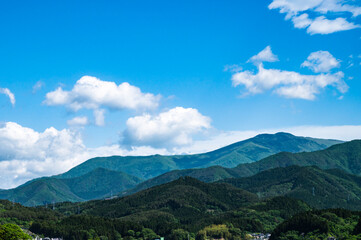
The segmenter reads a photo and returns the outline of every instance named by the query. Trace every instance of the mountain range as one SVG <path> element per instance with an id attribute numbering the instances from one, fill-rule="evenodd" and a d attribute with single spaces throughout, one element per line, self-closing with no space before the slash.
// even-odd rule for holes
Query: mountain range
<path id="1" fill-rule="evenodd" d="M 318 139 L 305 137 L 300 137 L 287 133 L 281 133 L 272 134 L 261 134 L 249 139 L 235 143 L 217 150 L 201 154 L 164 156 L 160 155 L 144 156 L 128 156 L 124 157 L 120 156 L 104 157 L 93 158 L 73 168 L 67 172 L 58 176 L 58 178 L 70 178 L 80 176 L 93 170 L 99 167 L 115 171 L 121 171 L 145 180 L 155 177 L 172 170 L 198 168 L 203 168 L 211 166 L 234 167 L 240 164 L 247 163 L 251 163 L 280 152 L 309 152 L 324 149 L 335 144 L 341 143 L 341 141 L 335 140 Z"/>
<path id="2" fill-rule="evenodd" d="M 0 191 L 0 198 L 18 202 L 26 206 L 30 206 L 41 205 L 49 203 L 68 201 L 75 202 L 101 198 L 111 195 L 111 192 L 117 193 L 122 190 L 134 187 L 141 181 L 139 178 L 120 172 L 113 171 L 101 168 L 96 168 L 94 170 L 79 177 L 65 179 L 61 179 L 52 177 L 42 178 L 31 181 L 14 189 Z"/>
<path id="3" fill-rule="evenodd" d="M 250 139 L 235 143 L 211 152 L 202 154 L 163 156 L 159 155 L 145 156 L 130 156 L 126 157 L 118 156 L 93 158 L 73 168 L 67 172 L 56 176 L 37 179 L 28 182 L 14 189 L 6 190 L 0 190 L 0 198 L 18 202 L 28 206 L 39 205 L 46 203 L 66 201 L 83 201 L 102 198 L 121 192 L 128 194 L 177 179 L 181 176 L 191 176 L 206 182 L 211 182 L 231 177 L 240 177 L 243 170 L 239 167 L 246 163 L 251 166 L 263 158 L 283 151 L 292 152 L 308 152 L 323 149 L 333 145 L 341 143 L 341 141 L 299 137 L 286 133 L 279 133 L 275 134 L 262 134 Z M 225 168 L 236 166 L 240 165 L 235 168 Z"/>
<path id="4" fill-rule="evenodd" d="M 303 152 L 299 153 L 281 152 L 270 156 L 256 162 L 250 163 L 240 164 L 236 167 L 232 168 L 226 168 L 219 166 L 200 169 L 192 169 L 171 171 L 149 180 L 142 182 L 133 189 L 126 190 L 120 194 L 122 195 L 128 195 L 147 188 L 175 180 L 183 176 L 189 176 L 205 182 L 212 182 L 228 178 L 236 178 L 252 176 L 263 171 L 275 168 L 293 166 L 293 165 L 304 166 L 316 166 L 322 169 L 340 169 L 352 174 L 361 175 L 361 140 L 354 140 L 352 141 L 334 145 L 326 149 L 312 152 Z"/>

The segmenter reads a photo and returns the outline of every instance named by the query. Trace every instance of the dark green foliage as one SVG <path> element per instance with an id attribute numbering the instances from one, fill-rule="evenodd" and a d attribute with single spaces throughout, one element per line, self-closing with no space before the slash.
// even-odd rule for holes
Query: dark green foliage
<path id="1" fill-rule="evenodd" d="M 125 189 L 131 188 L 141 181 L 139 178 L 120 172 L 111 171 L 102 168 L 98 168 L 80 177 L 65 179 L 58 179 L 53 177 L 36 179 L 29 182 L 14 189 L 1 191 L 0 194 L 0 198 L 9 199 L 27 206 L 33 206 L 46 204 L 50 204 L 54 202 L 72 201 L 72 202 L 89 200 L 93 199 L 102 198 L 106 196 L 110 196 L 111 192 L 116 193 Z"/>
<path id="2" fill-rule="evenodd" d="M 354 235 L 359 235 L 357 223 L 361 212 L 354 212 L 342 209 L 329 209 L 327 210 L 320 210 L 310 211 L 298 214 L 287 220 L 275 228 L 270 239 L 327 239 L 327 236 L 332 236 L 338 239 L 360 239 Z"/>
<path id="3" fill-rule="evenodd" d="M 353 231 L 353 235 L 357 235 L 361 234 L 361 219 L 359 219 L 359 220 Z"/>
<path id="4" fill-rule="evenodd" d="M 282 152 L 271 156 L 254 163 L 248 164 L 241 164 L 234 169 L 238 172 L 240 176 L 250 176 L 265 170 L 280 167 L 285 167 L 294 165 L 305 166 L 316 166 L 322 169 L 340 169 L 356 175 L 361 175 L 361 140 L 354 140 L 346 143 L 333 145 L 327 149 L 313 152 L 295 153 Z"/>
<path id="5" fill-rule="evenodd" d="M 273 201 L 269 200 L 264 203 L 259 201 L 256 195 L 224 183 L 204 183 L 200 181 L 189 177 L 185 177 L 173 182 L 148 189 L 127 197 L 117 199 L 102 201 L 92 201 L 79 204 L 63 203 L 56 206 L 59 211 L 69 214 L 79 213 L 111 218 L 118 218 L 123 221 L 130 222 L 135 222 L 145 227 L 153 230 L 158 234 L 164 236 L 169 236 L 175 233 L 172 230 L 180 228 L 189 232 L 195 233 L 207 226 L 214 224 L 229 224 L 242 231 L 248 231 L 257 232 L 265 230 L 272 230 L 275 226 L 293 213 L 297 213 L 311 209 L 302 201 L 285 198 L 279 198 Z M 287 207 L 294 207 L 292 211 Z M 284 210 L 281 205 L 287 206 Z"/>
<path id="6" fill-rule="evenodd" d="M 58 219 L 61 215 L 58 213 L 49 209 L 43 208 L 35 208 L 25 207 L 19 204 L 10 202 L 6 200 L 0 200 L 0 224 L 13 223 L 22 226 L 20 227 L 28 228 L 31 221 L 38 220 L 54 221 Z"/>
<path id="7" fill-rule="evenodd" d="M 340 207 L 355 210 L 361 210 L 361 177 L 348 174 L 340 170 L 322 170 L 316 167 L 307 167 L 292 166 L 284 168 L 277 168 L 262 172 L 251 177 L 234 179 L 227 179 L 223 181 L 257 194 L 261 197 L 265 198 L 277 196 L 286 196 L 302 200 L 313 207 L 318 208 L 336 208 Z"/>
<path id="8" fill-rule="evenodd" d="M 324 234 L 329 232 L 329 226 L 327 221 L 310 212 L 306 212 L 295 216 L 291 219 L 286 221 L 278 226 L 272 233 L 270 240 L 272 240 L 276 239 L 283 233 L 290 231 L 296 231 L 300 233 L 307 234 L 307 233 L 316 231 L 321 234 Z"/>
<path id="9" fill-rule="evenodd" d="M 72 216 L 65 218 L 59 222 L 45 221 L 38 221 L 34 222 L 29 230 L 37 234 L 42 234 L 49 237 L 63 237 L 66 239 L 83 240 L 92 239 L 98 237 L 105 237 L 109 239 L 117 239 L 117 236 L 129 236 L 134 235 L 131 233 L 140 232 L 147 236 L 158 236 L 151 230 L 144 229 L 141 225 L 136 223 L 126 222 L 120 220 L 89 216 L 80 215 L 78 216 Z"/>
<path id="10" fill-rule="evenodd" d="M 81 213 L 107 217 L 130 217 L 138 213 L 157 210 L 170 214 L 176 218 L 183 224 L 191 225 L 199 219 L 209 215 L 209 212 L 223 212 L 241 207 L 258 201 L 258 197 L 254 194 L 248 192 L 234 187 L 228 184 L 222 184 L 216 183 L 210 184 L 204 183 L 198 180 L 187 177 L 173 182 L 152 188 L 127 197 L 104 201 L 92 201 L 80 204 Z M 58 205 L 60 211 L 64 212 L 68 211 L 73 212 L 77 212 L 77 205 L 66 205 Z M 147 221 L 153 221 L 153 219 L 147 219 Z M 168 223 L 173 225 L 173 222 Z"/>
<path id="11" fill-rule="evenodd" d="M 212 167 L 201 169 L 192 169 L 172 171 L 142 183 L 132 190 L 123 192 L 123 195 L 135 192 L 148 187 L 154 186 L 168 182 L 178 178 L 181 176 L 190 176 L 206 182 L 211 182 L 228 178 L 238 178 L 252 176 L 263 171 L 272 169 L 297 165 L 300 166 L 316 166 L 322 169 L 339 169 L 351 174 L 361 175 L 361 140 L 355 140 L 353 141 L 334 145 L 327 149 L 319 151 L 298 153 L 282 152 L 268 157 L 257 162 L 241 164 L 234 168 L 229 169 L 221 167 Z M 333 170 L 337 176 L 337 172 L 344 175 L 341 171 Z M 279 195 L 284 193 L 279 192 Z M 351 175 L 349 178 L 353 178 Z M 332 206 L 337 207 L 338 205 Z"/>
<path id="12" fill-rule="evenodd" d="M 196 169 L 176 170 L 166 173 L 154 178 L 150 179 L 139 184 L 133 189 L 127 190 L 121 193 L 123 196 L 132 194 L 148 188 L 169 182 L 176 180 L 181 177 L 187 176 L 198 179 L 204 182 L 214 182 L 218 180 L 229 178 L 236 177 L 238 176 L 236 172 L 232 169 L 230 169 L 218 166 L 211 166 L 213 167 L 206 168 Z"/>
<path id="13" fill-rule="evenodd" d="M 294 215 L 298 213 L 307 211 L 312 209 L 305 203 L 305 202 L 287 197 L 275 197 L 249 207 L 250 208 L 260 212 L 273 211 L 279 211 L 280 213 L 280 217 L 287 219 Z"/>

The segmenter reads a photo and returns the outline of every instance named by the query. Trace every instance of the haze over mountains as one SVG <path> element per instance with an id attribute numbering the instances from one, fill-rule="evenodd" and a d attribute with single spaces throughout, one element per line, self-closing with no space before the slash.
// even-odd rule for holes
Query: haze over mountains
<path id="1" fill-rule="evenodd" d="M 239 164 L 255 162 L 263 158 L 282 151 L 294 152 L 313 151 L 326 148 L 330 146 L 342 142 L 335 140 L 329 140 L 300 137 L 285 133 L 278 133 L 276 134 L 262 134 L 250 139 L 236 143 L 214 151 L 202 154 L 169 156 L 163 156 L 159 155 L 135 157 L 122 157 L 118 156 L 97 158 L 91 159 L 63 174 L 48 178 L 41 178 L 30 181 L 14 189 L 0 191 L 0 198 L 7 199 L 24 204 L 29 206 L 62 201 L 82 201 L 100 198 L 114 194 L 134 188 L 140 190 L 145 188 L 174 180 L 181 176 L 189 175 L 207 182 L 210 182 L 231 177 L 235 177 L 240 176 L 238 172 L 224 167 L 232 167 Z M 164 173 L 171 175 L 163 181 L 164 175 L 151 181 L 151 184 L 146 183 L 135 188 L 137 184 L 144 180 L 159 176 Z M 189 170 L 168 172 L 177 169 L 188 169 L 191 168 L 199 168 L 196 170 Z"/>

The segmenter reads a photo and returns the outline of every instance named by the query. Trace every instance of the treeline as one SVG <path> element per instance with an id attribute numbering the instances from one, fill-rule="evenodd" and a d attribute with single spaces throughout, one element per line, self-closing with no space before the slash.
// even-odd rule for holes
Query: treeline
<path id="1" fill-rule="evenodd" d="M 279 240 L 292 239 L 296 240 L 301 239 L 326 239 L 331 236 L 340 239 L 361 239 L 361 222 L 360 220 L 361 212 L 355 212 L 343 209 L 329 209 L 327 210 L 315 210 L 297 214 L 291 218 L 278 225 L 272 233 L 270 240 Z"/>
<path id="2" fill-rule="evenodd" d="M 68 240 L 97 239 L 107 239 L 111 240 L 126 239 L 136 239 L 140 238 L 145 239 L 153 239 L 159 237 L 154 231 L 148 228 L 144 228 L 142 225 L 132 222 L 125 222 L 120 220 L 82 215 L 78 215 L 76 216 L 72 216 L 65 218 L 58 222 L 52 221 L 37 221 L 32 224 L 29 230 L 34 233 L 50 237 L 61 237 Z"/>

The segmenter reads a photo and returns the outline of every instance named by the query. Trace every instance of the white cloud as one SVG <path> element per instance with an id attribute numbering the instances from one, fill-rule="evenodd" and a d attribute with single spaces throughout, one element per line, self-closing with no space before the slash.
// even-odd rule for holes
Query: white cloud
<path id="1" fill-rule="evenodd" d="M 13 122 L 8 122 L 0 126 L 0 188 L 3 189 L 15 187 L 31 179 L 44 176 L 49 176 L 62 173 L 79 164 L 93 157 L 119 155 L 125 156 L 130 155 L 170 154 L 164 149 L 156 149 L 148 147 L 133 147 L 129 150 L 123 149 L 118 145 L 104 146 L 96 148 L 88 148 L 84 145 L 80 134 L 68 129 L 58 130 L 52 127 L 48 128 L 43 132 L 38 132 L 30 128 L 25 127 Z"/>
<path id="2" fill-rule="evenodd" d="M 293 17 L 292 20 L 293 23 L 295 28 L 299 28 L 302 29 L 308 27 L 310 24 L 311 26 L 312 21 L 313 20 L 309 19 L 309 15 L 305 13 L 303 14 L 302 14 L 298 16 Z"/>
<path id="3" fill-rule="evenodd" d="M 340 67 L 340 61 L 338 60 L 331 54 L 327 51 L 318 51 L 312 53 L 308 56 L 307 60 L 303 62 L 301 66 L 303 67 L 307 67 L 313 71 L 317 73 L 322 72 L 329 72 L 331 69 Z"/>
<path id="4" fill-rule="evenodd" d="M 346 4 L 344 3 L 348 1 L 342 0 L 324 0 L 315 10 L 315 11 L 326 14 L 326 13 L 331 12 L 339 13 L 342 12 L 348 12 L 352 14 L 354 18 L 360 15 L 361 15 L 361 7 L 356 5 L 352 5 Z M 350 3 L 353 1 L 349 1 Z"/>
<path id="5" fill-rule="evenodd" d="M 94 77 L 86 76 L 77 81 L 72 90 L 66 91 L 60 87 L 54 91 L 47 93 L 44 103 L 51 106 L 63 105 L 74 111 L 77 111 L 81 109 L 93 109 L 96 116 L 100 116 L 101 108 L 106 108 L 118 110 L 128 109 L 137 110 L 141 110 L 154 109 L 158 107 L 160 99 L 159 95 L 156 96 L 150 93 L 144 93 L 137 87 L 133 86 L 126 82 L 117 85 L 113 82 L 103 81 Z M 100 117 L 99 120 L 98 118 L 100 124 Z"/>
<path id="6" fill-rule="evenodd" d="M 158 115 L 154 116 L 147 114 L 130 118 L 126 121 L 126 129 L 123 134 L 123 143 L 127 145 L 136 146 L 146 146 L 171 148 L 175 146 L 186 145 L 192 143 L 192 135 L 193 135 L 211 127 L 211 119 L 199 113 L 197 109 L 177 107 L 165 112 L 163 112 Z"/>
<path id="7" fill-rule="evenodd" d="M 67 121 L 67 124 L 71 126 L 83 126 L 88 125 L 89 122 L 87 117 L 85 116 L 81 116 L 83 117 L 75 117 L 72 119 Z"/>
<path id="8" fill-rule="evenodd" d="M 227 65 L 224 67 L 224 71 L 235 72 L 241 71 L 242 69 L 243 68 L 239 65 L 237 64 L 233 64 L 231 65 Z"/>
<path id="9" fill-rule="evenodd" d="M 273 90 L 273 92 L 281 96 L 289 98 L 298 98 L 308 100 L 315 100 L 316 94 L 320 93 L 320 90 L 328 86 L 336 87 L 341 93 L 345 93 L 349 88 L 343 80 L 344 75 L 341 71 L 334 74 L 304 75 L 296 72 L 273 69 L 265 69 L 261 63 L 258 68 L 258 72 L 255 74 L 250 71 L 239 72 L 232 75 L 232 80 L 233 86 L 243 85 L 247 90 L 247 94 L 258 94 L 268 90 Z"/>
<path id="10" fill-rule="evenodd" d="M 16 101 L 15 99 L 15 95 L 7 88 L 0 88 L 0 94 L 6 94 L 4 95 L 8 96 L 9 99 L 12 105 L 14 106 Z"/>
<path id="11" fill-rule="evenodd" d="M 238 141 L 244 140 L 262 133 L 288 132 L 298 136 L 303 136 L 332 139 L 346 140 L 361 139 L 361 126 L 356 125 L 334 126 L 302 126 L 274 129 L 264 129 L 245 131 L 217 131 L 207 136 L 207 140 L 197 140 L 189 145 L 182 145 L 169 149 L 162 147 L 155 148 L 147 146 L 134 146 L 129 149 L 122 148 L 117 144 L 95 148 L 87 148 L 83 143 L 81 136 L 77 133 L 68 129 L 60 130 L 51 127 L 42 132 L 38 132 L 30 128 L 24 127 L 16 123 L 8 122 L 0 127 L 0 188 L 4 189 L 14 187 L 34 178 L 62 173 L 79 164 L 91 158 L 95 157 L 119 155 L 124 156 L 141 156 L 157 154 L 167 155 L 188 153 L 191 154 L 211 151 Z M 199 118 L 206 122 L 203 124 L 196 124 L 198 129 L 208 128 L 210 126 L 209 121 L 202 116 L 196 111 L 193 112 L 194 117 L 189 120 L 194 121 Z M 172 142 L 174 137 L 167 137 Z M 154 134 L 155 138 L 160 135 Z"/>
<path id="12" fill-rule="evenodd" d="M 268 46 L 256 55 L 250 58 L 248 61 L 258 64 L 264 62 L 274 62 L 278 61 L 278 57 L 272 53 L 271 47 L 269 46 Z"/>
<path id="13" fill-rule="evenodd" d="M 333 20 L 326 19 L 324 16 L 320 16 L 313 20 L 309 27 L 307 28 L 307 32 L 311 34 L 311 35 L 316 34 L 328 34 L 340 31 L 351 30 L 351 29 L 360 28 L 361 26 L 347 21 L 345 18 L 337 18 Z"/>
<path id="14" fill-rule="evenodd" d="M 0 155 L 1 183 L 0 187 L 17 185 L 34 177 L 45 175 L 51 175 L 67 169 L 72 166 L 78 164 L 79 152 L 84 152 L 85 148 L 79 136 L 68 130 L 63 130 L 59 131 L 52 127 L 47 129 L 41 133 L 37 132 L 32 129 L 20 126 L 19 124 L 11 122 L 6 122 L 0 129 Z"/>
<path id="15" fill-rule="evenodd" d="M 98 126 L 104 126 L 105 124 L 105 116 L 104 118 L 105 110 L 103 109 L 98 109 L 94 110 L 95 125 L 96 124 Z"/>
<path id="16" fill-rule="evenodd" d="M 361 26 L 349 21 L 345 17 L 341 17 L 334 19 L 330 19 L 326 18 L 328 14 L 336 13 L 346 15 L 350 12 L 354 18 L 361 15 L 361 7 L 355 4 L 346 4 L 344 0 L 273 0 L 268 9 L 279 9 L 280 13 L 286 13 L 286 20 L 291 19 L 295 28 L 307 28 L 307 32 L 310 34 L 329 34 L 331 33 L 359 28 Z M 320 16 L 314 19 L 310 19 L 308 13 L 312 13 Z M 352 3 L 354 2 L 348 1 Z"/>
<path id="17" fill-rule="evenodd" d="M 35 93 L 43 87 L 45 86 L 45 83 L 41 81 L 40 81 L 36 82 L 36 83 L 33 87 L 33 93 Z"/>

